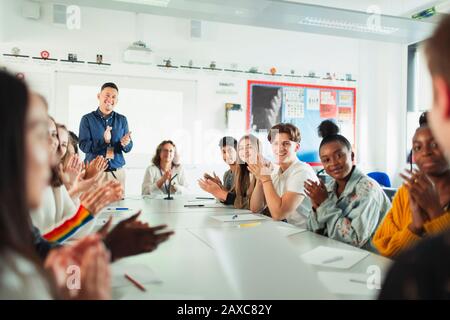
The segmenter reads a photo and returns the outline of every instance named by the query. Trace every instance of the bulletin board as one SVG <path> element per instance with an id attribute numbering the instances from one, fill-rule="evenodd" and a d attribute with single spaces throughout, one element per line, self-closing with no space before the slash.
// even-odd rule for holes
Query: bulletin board
<path id="1" fill-rule="evenodd" d="M 321 140 L 318 135 L 317 128 L 322 121 L 326 119 L 333 120 L 340 128 L 340 133 L 348 139 L 355 149 L 356 97 L 356 89 L 349 87 L 341 87 L 291 83 L 259 81 L 249 80 L 247 91 L 247 109 L 246 126 L 248 131 L 259 132 L 270 129 L 271 126 L 279 122 L 292 123 L 300 129 L 301 137 L 300 150 L 297 155 L 300 160 L 315 166 L 321 166 L 318 150 Z"/>

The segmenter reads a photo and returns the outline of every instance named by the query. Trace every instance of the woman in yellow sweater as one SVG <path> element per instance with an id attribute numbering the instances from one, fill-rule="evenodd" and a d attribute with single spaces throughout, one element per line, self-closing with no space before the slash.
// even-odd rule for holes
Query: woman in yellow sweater
<path id="1" fill-rule="evenodd" d="M 442 151 L 437 144 L 427 123 L 425 114 L 421 119 L 421 126 L 416 130 L 413 140 L 413 156 L 419 170 L 407 171 L 408 175 L 401 175 L 405 182 L 400 188 L 393 199 L 392 207 L 377 230 L 373 238 L 373 243 L 381 255 L 393 257 L 406 248 L 414 244 L 419 240 L 430 235 L 436 234 L 450 227 L 450 168 Z"/>

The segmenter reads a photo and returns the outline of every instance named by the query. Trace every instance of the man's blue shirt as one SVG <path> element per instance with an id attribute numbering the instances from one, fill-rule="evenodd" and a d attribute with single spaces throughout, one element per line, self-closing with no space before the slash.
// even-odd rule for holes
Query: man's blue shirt
<path id="1" fill-rule="evenodd" d="M 99 109 L 83 116 L 80 123 L 79 136 L 79 147 L 86 155 L 85 161 L 91 161 L 99 155 L 106 156 L 107 147 L 114 147 L 114 159 L 110 160 L 109 165 L 109 169 L 117 169 L 123 167 L 125 163 L 123 152 L 127 153 L 132 150 L 133 144 L 132 140 L 127 146 L 122 147 L 120 140 L 125 134 L 129 132 L 128 125 L 126 117 L 114 111 L 109 116 L 103 116 Z M 103 136 L 107 126 L 112 126 L 110 144 L 106 144 Z"/>

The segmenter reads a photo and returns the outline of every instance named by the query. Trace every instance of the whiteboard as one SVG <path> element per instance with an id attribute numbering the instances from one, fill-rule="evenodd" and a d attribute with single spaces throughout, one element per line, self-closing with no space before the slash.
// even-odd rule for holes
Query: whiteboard
<path id="1" fill-rule="evenodd" d="M 149 164 L 158 144 L 163 140 L 170 139 L 174 140 L 179 150 L 188 149 L 185 145 L 186 140 L 180 139 L 186 131 L 192 130 L 197 106 L 196 101 L 196 81 L 164 79 L 115 75 L 92 74 L 63 72 L 57 72 L 55 83 L 55 103 L 50 106 L 50 113 L 59 121 L 68 125 L 68 128 L 78 135 L 80 121 L 82 116 L 97 109 L 98 105 L 97 95 L 102 84 L 106 82 L 114 82 L 119 87 L 119 99 L 114 111 L 126 115 L 134 144 L 132 152 L 126 155 L 127 168 L 145 168 Z"/>

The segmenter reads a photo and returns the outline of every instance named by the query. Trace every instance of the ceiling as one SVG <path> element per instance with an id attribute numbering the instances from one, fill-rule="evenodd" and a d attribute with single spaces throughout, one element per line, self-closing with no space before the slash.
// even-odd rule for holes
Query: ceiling
<path id="1" fill-rule="evenodd" d="M 427 38 L 435 27 L 435 21 L 415 20 L 408 18 L 412 13 L 441 1 L 407 0 L 329 0 L 307 1 L 293 0 L 286 1 L 280 0 L 56 0 L 43 0 L 47 2 L 64 3 L 68 5 L 75 5 L 169 16 L 198 20 L 204 20 L 295 31 L 315 33 L 371 40 L 404 43 L 414 43 Z"/>

